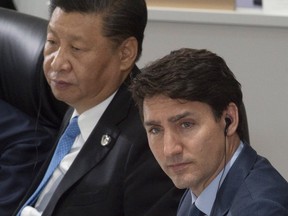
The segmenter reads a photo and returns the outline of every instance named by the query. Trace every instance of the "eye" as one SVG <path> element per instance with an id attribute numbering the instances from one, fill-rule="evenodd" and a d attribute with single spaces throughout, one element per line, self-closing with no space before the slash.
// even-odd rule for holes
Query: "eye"
<path id="1" fill-rule="evenodd" d="M 180 125 L 181 127 L 185 129 L 193 127 L 194 123 L 192 122 L 182 122 Z"/>
<path id="2" fill-rule="evenodd" d="M 48 38 L 45 43 L 45 48 L 44 50 L 46 54 L 56 50 L 58 47 L 57 41 L 53 39 L 50 39 Z"/>
<path id="3" fill-rule="evenodd" d="M 152 127 L 147 130 L 149 134 L 156 135 L 160 133 L 161 131 L 162 130 L 158 127 Z"/>
<path id="4" fill-rule="evenodd" d="M 81 49 L 77 47 L 73 46 L 70 47 L 75 51 L 80 51 Z"/>
<path id="5" fill-rule="evenodd" d="M 48 45 L 55 45 L 56 43 L 56 41 L 52 39 L 47 39 L 46 42 Z"/>

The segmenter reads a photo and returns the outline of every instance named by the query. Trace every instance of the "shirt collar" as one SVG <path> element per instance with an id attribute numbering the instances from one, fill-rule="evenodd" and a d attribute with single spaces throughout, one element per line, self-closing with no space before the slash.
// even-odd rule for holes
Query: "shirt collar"
<path id="1" fill-rule="evenodd" d="M 198 198 L 194 195 L 192 191 L 190 190 L 192 198 L 192 205 L 195 201 L 196 202 L 195 204 L 199 210 L 200 210 L 207 215 L 210 215 L 219 187 L 219 183 L 220 179 L 221 181 L 221 185 L 224 180 L 227 174 L 244 147 L 244 145 L 242 141 L 240 141 L 240 144 L 235 152 L 232 157 L 230 161 L 226 164 L 225 169 L 222 169 L 222 170 L 217 176 L 204 190 L 200 195 Z M 221 176 L 223 172 L 223 174 L 222 181 Z"/>
<path id="2" fill-rule="evenodd" d="M 99 104 L 82 113 L 78 118 L 78 123 L 80 130 L 82 136 L 84 140 L 85 143 L 92 131 L 97 124 L 102 115 L 103 114 L 115 95 L 116 93 L 115 91 L 113 94 Z M 76 112 L 75 108 L 71 118 L 78 115 L 77 110 Z"/>

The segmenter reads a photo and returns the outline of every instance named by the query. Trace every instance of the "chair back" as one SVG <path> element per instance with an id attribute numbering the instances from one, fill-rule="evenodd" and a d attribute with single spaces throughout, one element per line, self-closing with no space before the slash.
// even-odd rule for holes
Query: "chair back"
<path id="1" fill-rule="evenodd" d="M 67 105 L 55 99 L 44 76 L 42 67 L 43 61 L 43 49 L 46 38 L 46 32 L 48 21 L 40 18 L 20 13 L 16 11 L 0 8 L 0 98 L 29 115 L 38 119 L 43 124 L 49 126 L 59 126 L 62 120 L 64 114 L 67 108 Z"/>

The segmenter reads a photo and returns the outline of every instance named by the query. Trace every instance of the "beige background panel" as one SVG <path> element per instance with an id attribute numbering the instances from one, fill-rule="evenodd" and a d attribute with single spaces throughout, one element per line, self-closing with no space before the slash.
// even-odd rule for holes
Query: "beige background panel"
<path id="1" fill-rule="evenodd" d="M 235 8 L 235 1 L 233 0 L 146 0 L 146 2 L 148 6 L 157 7 L 166 7 L 185 8 L 190 8 L 209 9 L 213 9 L 230 10 L 234 10 Z"/>

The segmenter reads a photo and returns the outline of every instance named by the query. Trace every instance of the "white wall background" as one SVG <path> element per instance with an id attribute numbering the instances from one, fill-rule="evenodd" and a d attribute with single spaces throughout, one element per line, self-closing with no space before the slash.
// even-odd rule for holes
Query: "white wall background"
<path id="1" fill-rule="evenodd" d="M 215 52 L 224 58 L 231 69 L 242 84 L 242 88 L 244 95 L 244 100 L 247 111 L 250 134 L 251 145 L 262 155 L 268 158 L 273 165 L 277 168 L 284 177 L 288 180 L 288 27 L 279 27 L 236 25 L 183 22 L 166 22 L 149 20 L 147 27 L 145 37 L 142 58 L 138 64 L 141 68 L 148 62 L 167 54 L 172 50 L 184 47 L 201 48 L 205 48 Z M 14 0 L 16 5 L 20 11 L 48 19 L 47 0 Z"/>
<path id="2" fill-rule="evenodd" d="M 14 3 L 17 9 L 18 10 L 24 13 L 30 14 L 36 16 L 42 17 L 43 18 L 48 19 L 48 6 L 49 0 L 13 0 Z"/>

